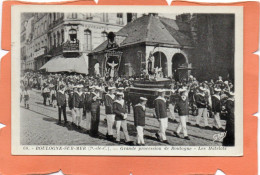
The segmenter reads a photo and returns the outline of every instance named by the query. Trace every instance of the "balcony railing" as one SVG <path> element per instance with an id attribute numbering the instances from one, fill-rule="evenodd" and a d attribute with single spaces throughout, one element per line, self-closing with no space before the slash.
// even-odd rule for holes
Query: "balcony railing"
<path id="1" fill-rule="evenodd" d="M 63 44 L 63 52 L 78 52 L 79 50 L 79 41 L 77 40 L 75 41 L 68 41 Z"/>

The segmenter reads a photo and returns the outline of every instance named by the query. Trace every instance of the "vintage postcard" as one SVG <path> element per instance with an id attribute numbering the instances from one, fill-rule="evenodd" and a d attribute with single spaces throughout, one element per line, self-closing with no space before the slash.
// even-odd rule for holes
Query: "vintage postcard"
<path id="1" fill-rule="evenodd" d="M 243 150 L 243 7 L 227 6 L 201 6 L 96 6 L 12 5 L 11 37 L 12 45 L 11 52 L 12 144 L 12 155 L 91 155 L 124 156 L 243 156 Z"/>

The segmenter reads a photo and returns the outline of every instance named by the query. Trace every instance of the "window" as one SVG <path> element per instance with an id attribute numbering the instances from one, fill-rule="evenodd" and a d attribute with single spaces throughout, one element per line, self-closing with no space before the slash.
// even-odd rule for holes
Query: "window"
<path id="1" fill-rule="evenodd" d="M 52 36 L 50 34 L 50 48 L 52 45 Z"/>
<path id="2" fill-rule="evenodd" d="M 54 43 L 53 44 L 55 48 L 56 46 L 56 34 L 54 32 L 53 37 L 53 41 Z"/>
<path id="3" fill-rule="evenodd" d="M 108 22 L 108 13 L 103 13 L 103 22 Z"/>
<path id="4" fill-rule="evenodd" d="M 86 13 L 86 19 L 92 19 L 92 13 Z"/>
<path id="5" fill-rule="evenodd" d="M 72 18 L 75 19 L 77 18 L 77 13 L 72 13 Z"/>
<path id="6" fill-rule="evenodd" d="M 60 13 L 57 13 L 57 19 L 61 18 L 60 17 Z"/>
<path id="7" fill-rule="evenodd" d="M 47 29 L 47 21 L 45 21 L 44 26 L 46 32 Z"/>
<path id="8" fill-rule="evenodd" d="M 104 31 L 101 33 L 102 41 L 103 42 L 107 40 L 107 32 Z"/>
<path id="9" fill-rule="evenodd" d="M 85 50 L 89 50 L 87 51 L 91 50 L 92 41 L 91 40 L 91 31 L 89 30 L 85 30 L 84 32 L 84 36 L 86 43 Z"/>
<path id="10" fill-rule="evenodd" d="M 50 25 L 52 22 L 52 14 L 50 12 L 49 16 L 50 20 Z"/>
<path id="11" fill-rule="evenodd" d="M 70 29 L 69 32 L 70 41 L 75 42 L 77 41 L 77 31 L 74 29 Z"/>
<path id="12" fill-rule="evenodd" d="M 61 43 L 64 43 L 64 30 L 62 28 L 61 33 Z"/>
<path id="13" fill-rule="evenodd" d="M 117 13 L 117 24 L 123 24 L 123 13 Z"/>
<path id="14" fill-rule="evenodd" d="M 57 32 L 57 44 L 59 47 L 60 43 L 60 32 Z"/>
<path id="15" fill-rule="evenodd" d="M 53 21 L 56 21 L 56 13 L 53 13 Z"/>

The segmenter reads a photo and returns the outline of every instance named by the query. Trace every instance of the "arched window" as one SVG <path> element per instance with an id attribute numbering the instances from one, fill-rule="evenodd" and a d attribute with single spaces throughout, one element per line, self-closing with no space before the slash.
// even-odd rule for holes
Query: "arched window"
<path id="1" fill-rule="evenodd" d="M 89 51 L 93 48 L 90 46 L 92 46 L 91 31 L 89 30 L 85 30 L 84 32 L 84 36 L 86 43 L 85 50 Z"/>
<path id="2" fill-rule="evenodd" d="M 101 34 L 102 40 L 103 42 L 107 40 L 107 32 L 103 31 Z"/>
<path id="3" fill-rule="evenodd" d="M 70 41 L 75 42 L 77 41 L 77 31 L 74 29 L 70 29 L 69 32 Z"/>
<path id="4" fill-rule="evenodd" d="M 60 32 L 58 30 L 57 35 L 57 46 L 61 45 L 60 44 Z"/>
<path id="5" fill-rule="evenodd" d="M 62 28 L 61 33 L 61 43 L 64 43 L 64 30 Z"/>
<path id="6" fill-rule="evenodd" d="M 52 22 L 52 14 L 50 12 L 49 16 L 50 20 L 50 25 Z"/>

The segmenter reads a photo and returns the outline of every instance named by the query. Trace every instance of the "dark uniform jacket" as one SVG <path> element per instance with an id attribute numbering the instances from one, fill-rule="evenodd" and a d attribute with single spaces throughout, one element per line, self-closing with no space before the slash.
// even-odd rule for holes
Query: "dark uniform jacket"
<path id="1" fill-rule="evenodd" d="M 78 92 L 74 92 L 73 94 L 72 107 L 72 108 L 76 107 L 74 108 L 83 108 L 84 100 L 84 93 L 79 94 Z"/>
<path id="2" fill-rule="evenodd" d="M 91 111 L 91 96 L 89 92 L 85 93 L 84 103 L 86 111 L 89 112 Z"/>
<path id="3" fill-rule="evenodd" d="M 214 95 L 211 97 L 212 101 L 212 112 L 221 112 L 221 103 L 220 96 L 218 95 Z"/>
<path id="4" fill-rule="evenodd" d="M 145 126 L 145 111 L 146 111 L 144 106 L 140 105 L 142 104 L 137 104 L 134 108 L 134 122 L 135 126 Z"/>
<path id="5" fill-rule="evenodd" d="M 154 102 L 155 106 L 155 112 L 156 116 L 158 119 L 163 118 L 167 118 L 167 113 L 166 102 L 165 98 L 161 97 L 157 97 L 159 98 L 156 98 Z"/>
<path id="6" fill-rule="evenodd" d="M 126 108 L 125 103 L 124 101 L 123 105 L 117 100 L 115 100 L 113 104 L 113 111 L 115 115 L 115 120 L 125 120 L 121 114 L 124 113 L 122 114 L 126 114 Z"/>
<path id="7" fill-rule="evenodd" d="M 202 93 L 197 93 L 195 96 L 195 97 L 197 108 L 206 108 L 207 106 L 207 102 L 206 95 L 200 94 Z"/>
<path id="8" fill-rule="evenodd" d="M 113 111 L 113 105 L 114 99 L 115 97 L 109 94 L 106 94 L 105 97 L 105 110 L 106 114 L 114 114 Z"/>
<path id="9" fill-rule="evenodd" d="M 188 96 L 184 101 L 181 97 L 176 104 L 176 108 L 178 111 L 179 116 L 189 115 L 189 101 Z"/>
<path id="10" fill-rule="evenodd" d="M 91 103 L 90 106 L 90 111 L 93 112 L 99 112 L 100 108 L 100 99 L 97 98 L 98 96 L 99 95 L 94 92 L 91 92 L 89 97 L 91 101 L 89 102 Z M 96 97 L 96 100 L 94 100 L 94 97 Z"/>
<path id="11" fill-rule="evenodd" d="M 64 106 L 65 105 L 66 107 L 66 97 L 65 92 L 59 91 L 57 93 L 57 105 L 60 106 Z"/>

